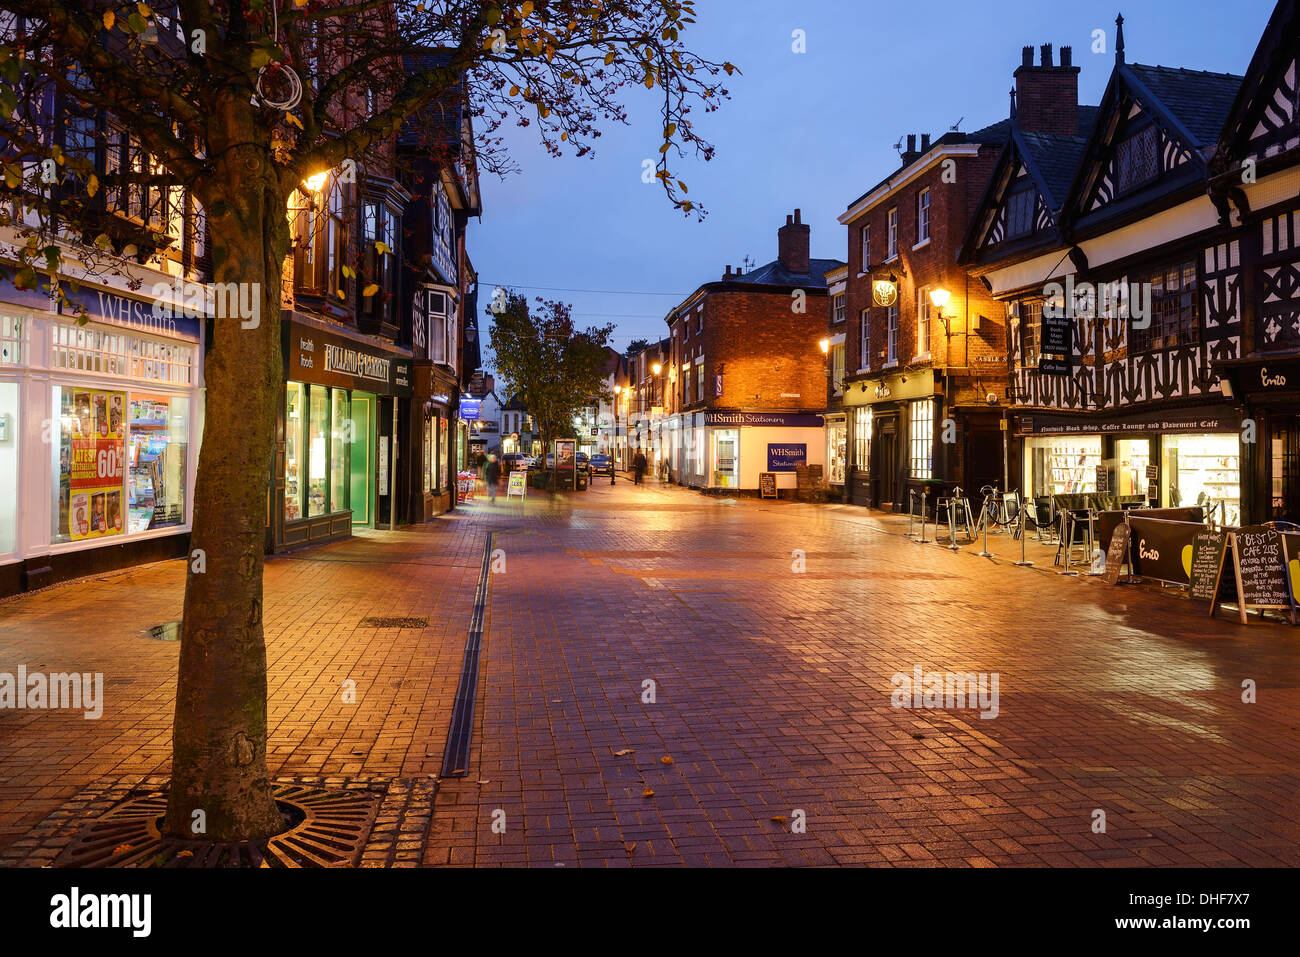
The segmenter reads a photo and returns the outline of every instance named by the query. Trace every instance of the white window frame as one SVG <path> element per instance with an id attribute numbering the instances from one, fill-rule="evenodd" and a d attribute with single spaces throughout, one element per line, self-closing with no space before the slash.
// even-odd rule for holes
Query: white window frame
<path id="1" fill-rule="evenodd" d="M 934 403 L 932 399 L 924 398 L 909 402 L 909 443 L 908 454 L 909 474 L 914 479 L 930 479 L 933 475 L 934 427 Z"/>
<path id="2" fill-rule="evenodd" d="M 917 204 L 917 247 L 930 241 L 930 208 L 931 190 L 927 186 L 918 193 Z"/>
<path id="3" fill-rule="evenodd" d="M 869 368 L 871 359 L 870 352 L 870 311 L 867 307 L 859 311 L 859 356 L 860 362 L 859 373 Z"/>
<path id="4" fill-rule="evenodd" d="M 860 230 L 861 256 L 861 268 L 860 273 L 867 273 L 870 263 L 870 224 L 862 226 Z"/>
<path id="5" fill-rule="evenodd" d="M 899 315 L 899 307 L 896 300 L 893 306 L 888 307 L 887 322 L 887 359 L 886 366 L 898 365 Z"/>
<path id="6" fill-rule="evenodd" d="M 844 323 L 846 319 L 846 293 L 843 292 L 832 295 L 832 324 L 837 325 Z"/>
<path id="7" fill-rule="evenodd" d="M 921 286 L 917 292 L 917 331 L 915 359 L 925 359 L 931 356 L 931 303 L 929 297 L 930 286 Z"/>
<path id="8" fill-rule="evenodd" d="M 887 214 L 887 261 L 892 261 L 898 257 L 898 209 L 896 207 L 889 210 Z"/>

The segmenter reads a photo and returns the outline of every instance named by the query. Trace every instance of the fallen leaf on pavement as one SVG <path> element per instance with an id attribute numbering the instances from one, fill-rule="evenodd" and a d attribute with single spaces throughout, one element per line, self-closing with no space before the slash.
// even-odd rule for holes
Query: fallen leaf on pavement
<path id="1" fill-rule="evenodd" d="M 633 753 L 634 749 L 626 748 L 615 752 L 614 753 L 615 756 L 624 756 L 628 754 Z"/>
<path id="2" fill-rule="evenodd" d="M 643 792 L 643 798 L 648 798 L 653 797 L 655 792 L 651 788 L 646 788 Z"/>
<path id="3" fill-rule="evenodd" d="M 666 755 L 660 758 L 662 764 L 669 766 L 673 765 L 673 759 L 669 756 Z"/>
<path id="4" fill-rule="evenodd" d="M 631 842 L 630 844 L 625 842 L 624 847 L 628 854 L 632 854 L 635 850 L 637 846 L 637 842 Z"/>
<path id="5" fill-rule="evenodd" d="M 177 858 L 190 858 L 194 856 L 194 852 L 189 850 L 184 850 L 177 852 Z"/>
<path id="6" fill-rule="evenodd" d="M 131 850 L 133 845 L 127 844 L 121 844 L 114 848 L 114 854 L 123 853 Z"/>

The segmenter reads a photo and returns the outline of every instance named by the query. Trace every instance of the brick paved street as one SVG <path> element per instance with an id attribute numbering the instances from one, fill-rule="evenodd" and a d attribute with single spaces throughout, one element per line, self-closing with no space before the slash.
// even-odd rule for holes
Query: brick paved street
<path id="1" fill-rule="evenodd" d="M 995 538 L 996 562 L 905 540 L 906 521 L 846 507 L 728 501 L 622 480 L 558 502 L 476 504 L 419 529 L 379 533 L 274 559 L 266 566 L 273 774 L 430 776 L 439 770 L 487 530 L 505 553 L 506 569 L 491 577 L 469 774 L 440 782 L 425 864 L 581 866 L 828 864 L 958 865 L 1275 865 L 1300 863 L 1296 760 L 1300 632 L 1281 625 L 1239 626 L 1175 595 L 1053 575 L 1049 557 L 1032 570 L 1009 567 L 1019 547 Z M 166 772 L 176 645 L 144 637 L 143 628 L 179 616 L 183 567 L 168 562 L 0 602 L 0 670 L 103 670 L 108 685 L 103 719 L 56 711 L 0 711 L 0 849 L 96 780 Z M 925 671 L 998 674 L 998 715 L 984 721 L 976 710 L 891 708 L 892 674 Z M 365 616 L 427 616 L 429 628 L 379 629 L 360 624 Z M 349 678 L 358 681 L 358 703 L 343 704 L 338 689 Z M 1258 703 L 1241 702 L 1244 679 L 1257 682 Z M 1094 810 L 1106 813 L 1106 833 L 1093 833 Z M 805 572 L 792 571 L 795 549 L 804 552 Z"/>

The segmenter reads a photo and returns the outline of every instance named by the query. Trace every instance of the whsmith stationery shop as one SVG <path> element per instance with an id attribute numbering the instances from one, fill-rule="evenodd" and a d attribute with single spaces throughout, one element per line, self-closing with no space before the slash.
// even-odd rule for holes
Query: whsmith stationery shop
<path id="1" fill-rule="evenodd" d="M 124 290 L 83 282 L 73 297 L 88 311 L 85 324 L 40 292 L 19 289 L 0 280 L 0 597 L 123 566 L 183 556 L 188 548 L 197 453 L 202 427 L 202 318 L 197 315 L 156 316 L 153 302 Z"/>

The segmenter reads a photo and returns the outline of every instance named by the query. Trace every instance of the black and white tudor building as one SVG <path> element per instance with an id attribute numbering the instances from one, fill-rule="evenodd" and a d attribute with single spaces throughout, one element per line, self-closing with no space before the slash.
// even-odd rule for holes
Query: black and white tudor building
<path id="1" fill-rule="evenodd" d="M 1203 505 L 1228 525 L 1300 516 L 1300 175 L 1296 98 L 1297 0 L 1281 0 L 1245 76 L 1127 63 L 1119 18 L 1114 69 L 1089 131 L 1078 138 L 1010 138 L 958 257 L 1008 307 L 1010 486 L 1033 496 L 1096 493 L 1146 498 L 1163 507 Z"/>

